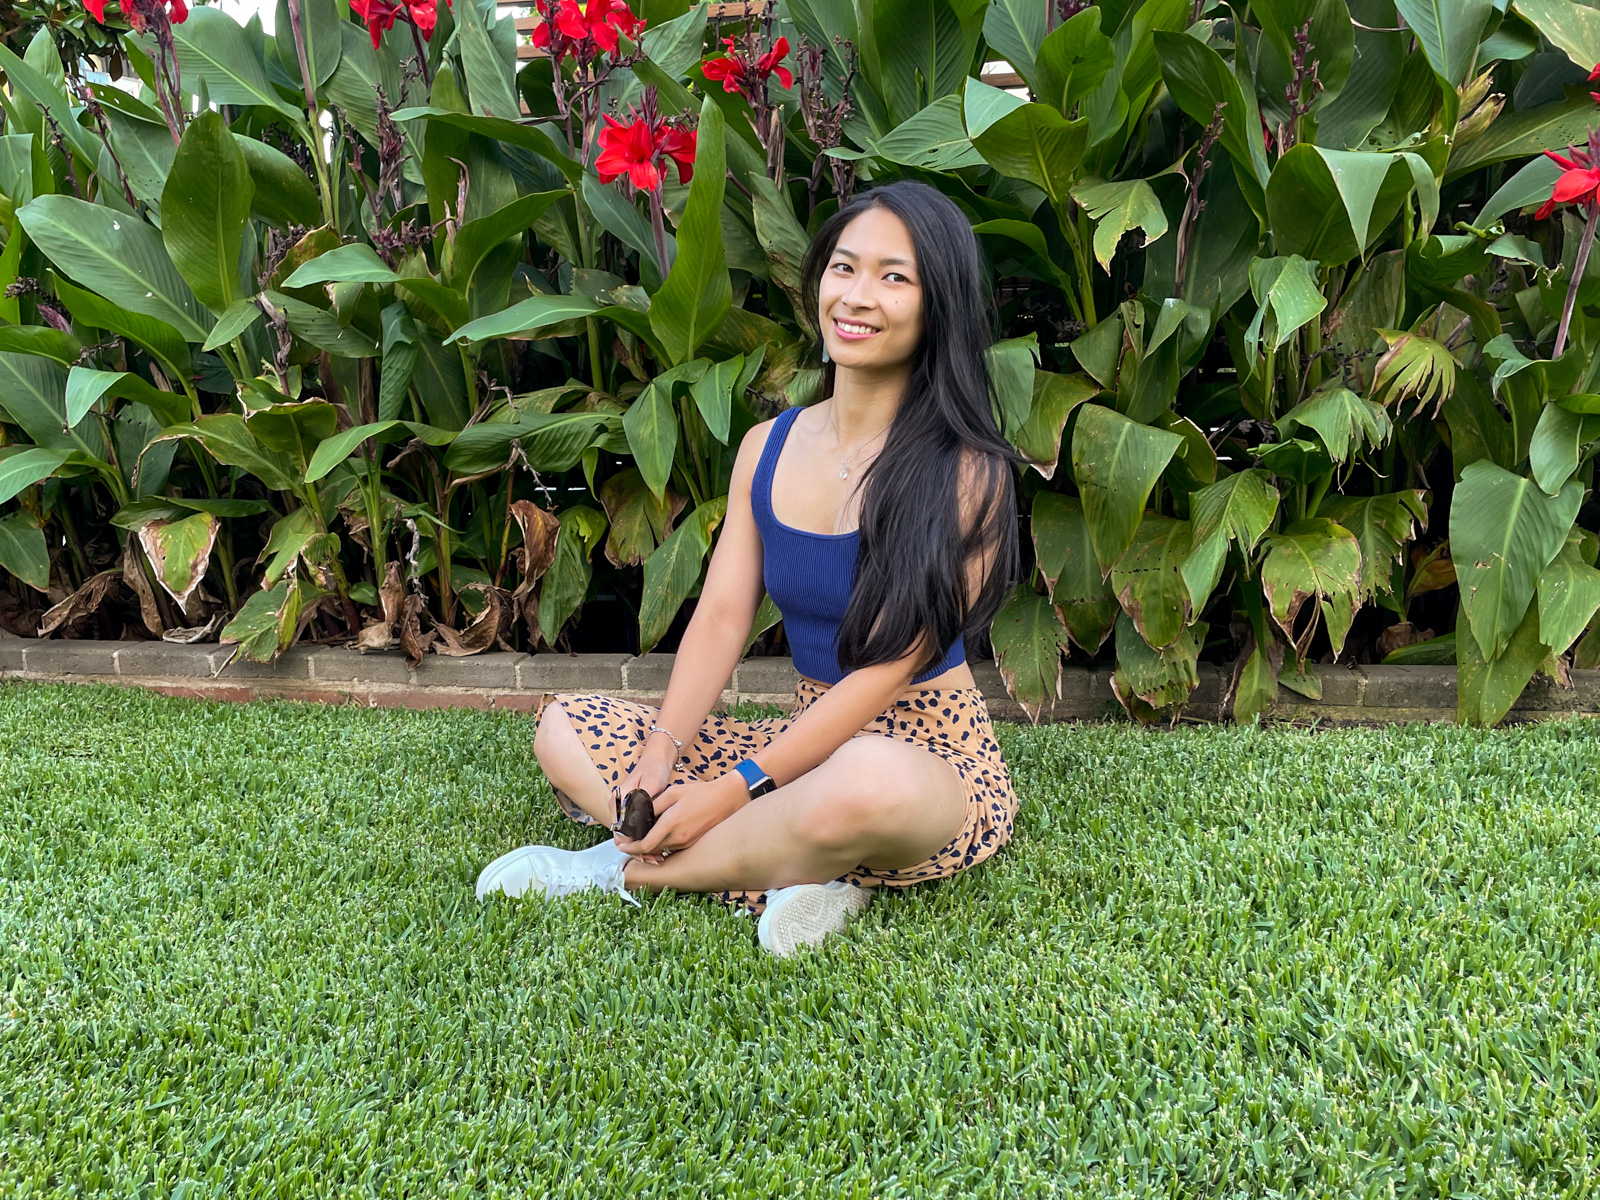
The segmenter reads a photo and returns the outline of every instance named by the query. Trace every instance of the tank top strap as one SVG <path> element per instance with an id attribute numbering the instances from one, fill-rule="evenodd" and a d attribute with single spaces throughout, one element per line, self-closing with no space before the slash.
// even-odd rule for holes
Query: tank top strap
<path id="1" fill-rule="evenodd" d="M 761 516 L 770 517 L 772 513 L 771 496 L 775 469 L 790 430 L 801 409 L 795 406 L 780 413 L 776 419 L 765 444 L 752 479 L 752 507 Z"/>

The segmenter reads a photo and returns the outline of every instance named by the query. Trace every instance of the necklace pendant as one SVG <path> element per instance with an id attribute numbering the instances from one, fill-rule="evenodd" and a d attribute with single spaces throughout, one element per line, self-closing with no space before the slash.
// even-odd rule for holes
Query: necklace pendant
<path id="1" fill-rule="evenodd" d="M 838 477 L 842 480 L 848 478 L 848 467 L 842 464 L 839 470 Z"/>

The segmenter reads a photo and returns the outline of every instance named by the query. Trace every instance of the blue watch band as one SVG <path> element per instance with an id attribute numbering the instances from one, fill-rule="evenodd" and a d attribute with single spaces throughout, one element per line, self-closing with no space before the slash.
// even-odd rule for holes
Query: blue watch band
<path id="1" fill-rule="evenodd" d="M 753 798 L 777 789 L 776 784 L 754 760 L 746 759 L 737 764 L 735 769 L 744 779 Z"/>

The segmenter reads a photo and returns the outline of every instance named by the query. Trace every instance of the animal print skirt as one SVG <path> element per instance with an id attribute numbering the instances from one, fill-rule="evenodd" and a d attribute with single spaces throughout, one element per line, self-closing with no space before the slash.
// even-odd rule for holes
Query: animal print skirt
<path id="1" fill-rule="evenodd" d="M 980 691 L 976 688 L 915 690 L 904 695 L 862 731 L 922 746 L 952 764 L 962 781 L 967 801 L 965 822 L 954 839 L 921 863 L 888 871 L 860 866 L 839 878 L 858 887 L 903 886 L 949 876 L 994 856 L 1010 839 L 1018 803 Z M 732 770 L 739 761 L 756 756 L 827 690 L 825 686 L 803 678 L 797 688 L 798 703 L 794 714 L 745 722 L 713 712 L 692 740 L 686 741 L 671 782 L 710 781 Z M 620 786 L 635 764 L 646 735 L 659 711 L 646 705 L 596 694 L 557 696 L 608 787 Z M 733 907 L 758 915 L 765 906 L 766 892 L 732 891 L 714 894 Z M 555 796 L 564 814 L 581 824 L 598 824 L 558 789 Z"/>

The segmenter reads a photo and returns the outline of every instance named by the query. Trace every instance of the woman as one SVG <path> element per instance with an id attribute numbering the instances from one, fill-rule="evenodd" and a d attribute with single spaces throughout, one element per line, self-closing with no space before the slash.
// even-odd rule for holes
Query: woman
<path id="1" fill-rule="evenodd" d="M 618 837 L 581 852 L 534 846 L 513 851 L 484 868 L 476 891 L 556 895 L 596 887 L 628 895 L 634 888 L 708 892 L 758 914 L 760 944 L 781 955 L 841 929 L 881 885 L 902 886 L 955 873 L 993 856 L 1010 838 L 1017 802 L 981 697 L 965 661 L 964 638 L 985 633 L 1017 571 L 1017 535 L 1011 453 L 994 419 L 985 357 L 992 324 L 980 255 L 969 223 L 953 203 L 926 184 L 897 182 L 859 196 L 824 224 L 806 257 L 806 293 L 817 296 L 827 399 L 757 426 L 743 439 L 733 471 L 725 523 L 660 709 L 600 696 L 562 696 L 545 706 L 535 741 L 536 755 L 565 813 L 581 823 L 614 824 L 620 796 L 637 787 L 655 796 L 656 824 L 641 841 Z M 793 716 L 747 723 L 709 714 L 734 670 L 764 593 L 778 604 L 801 682 Z"/>

